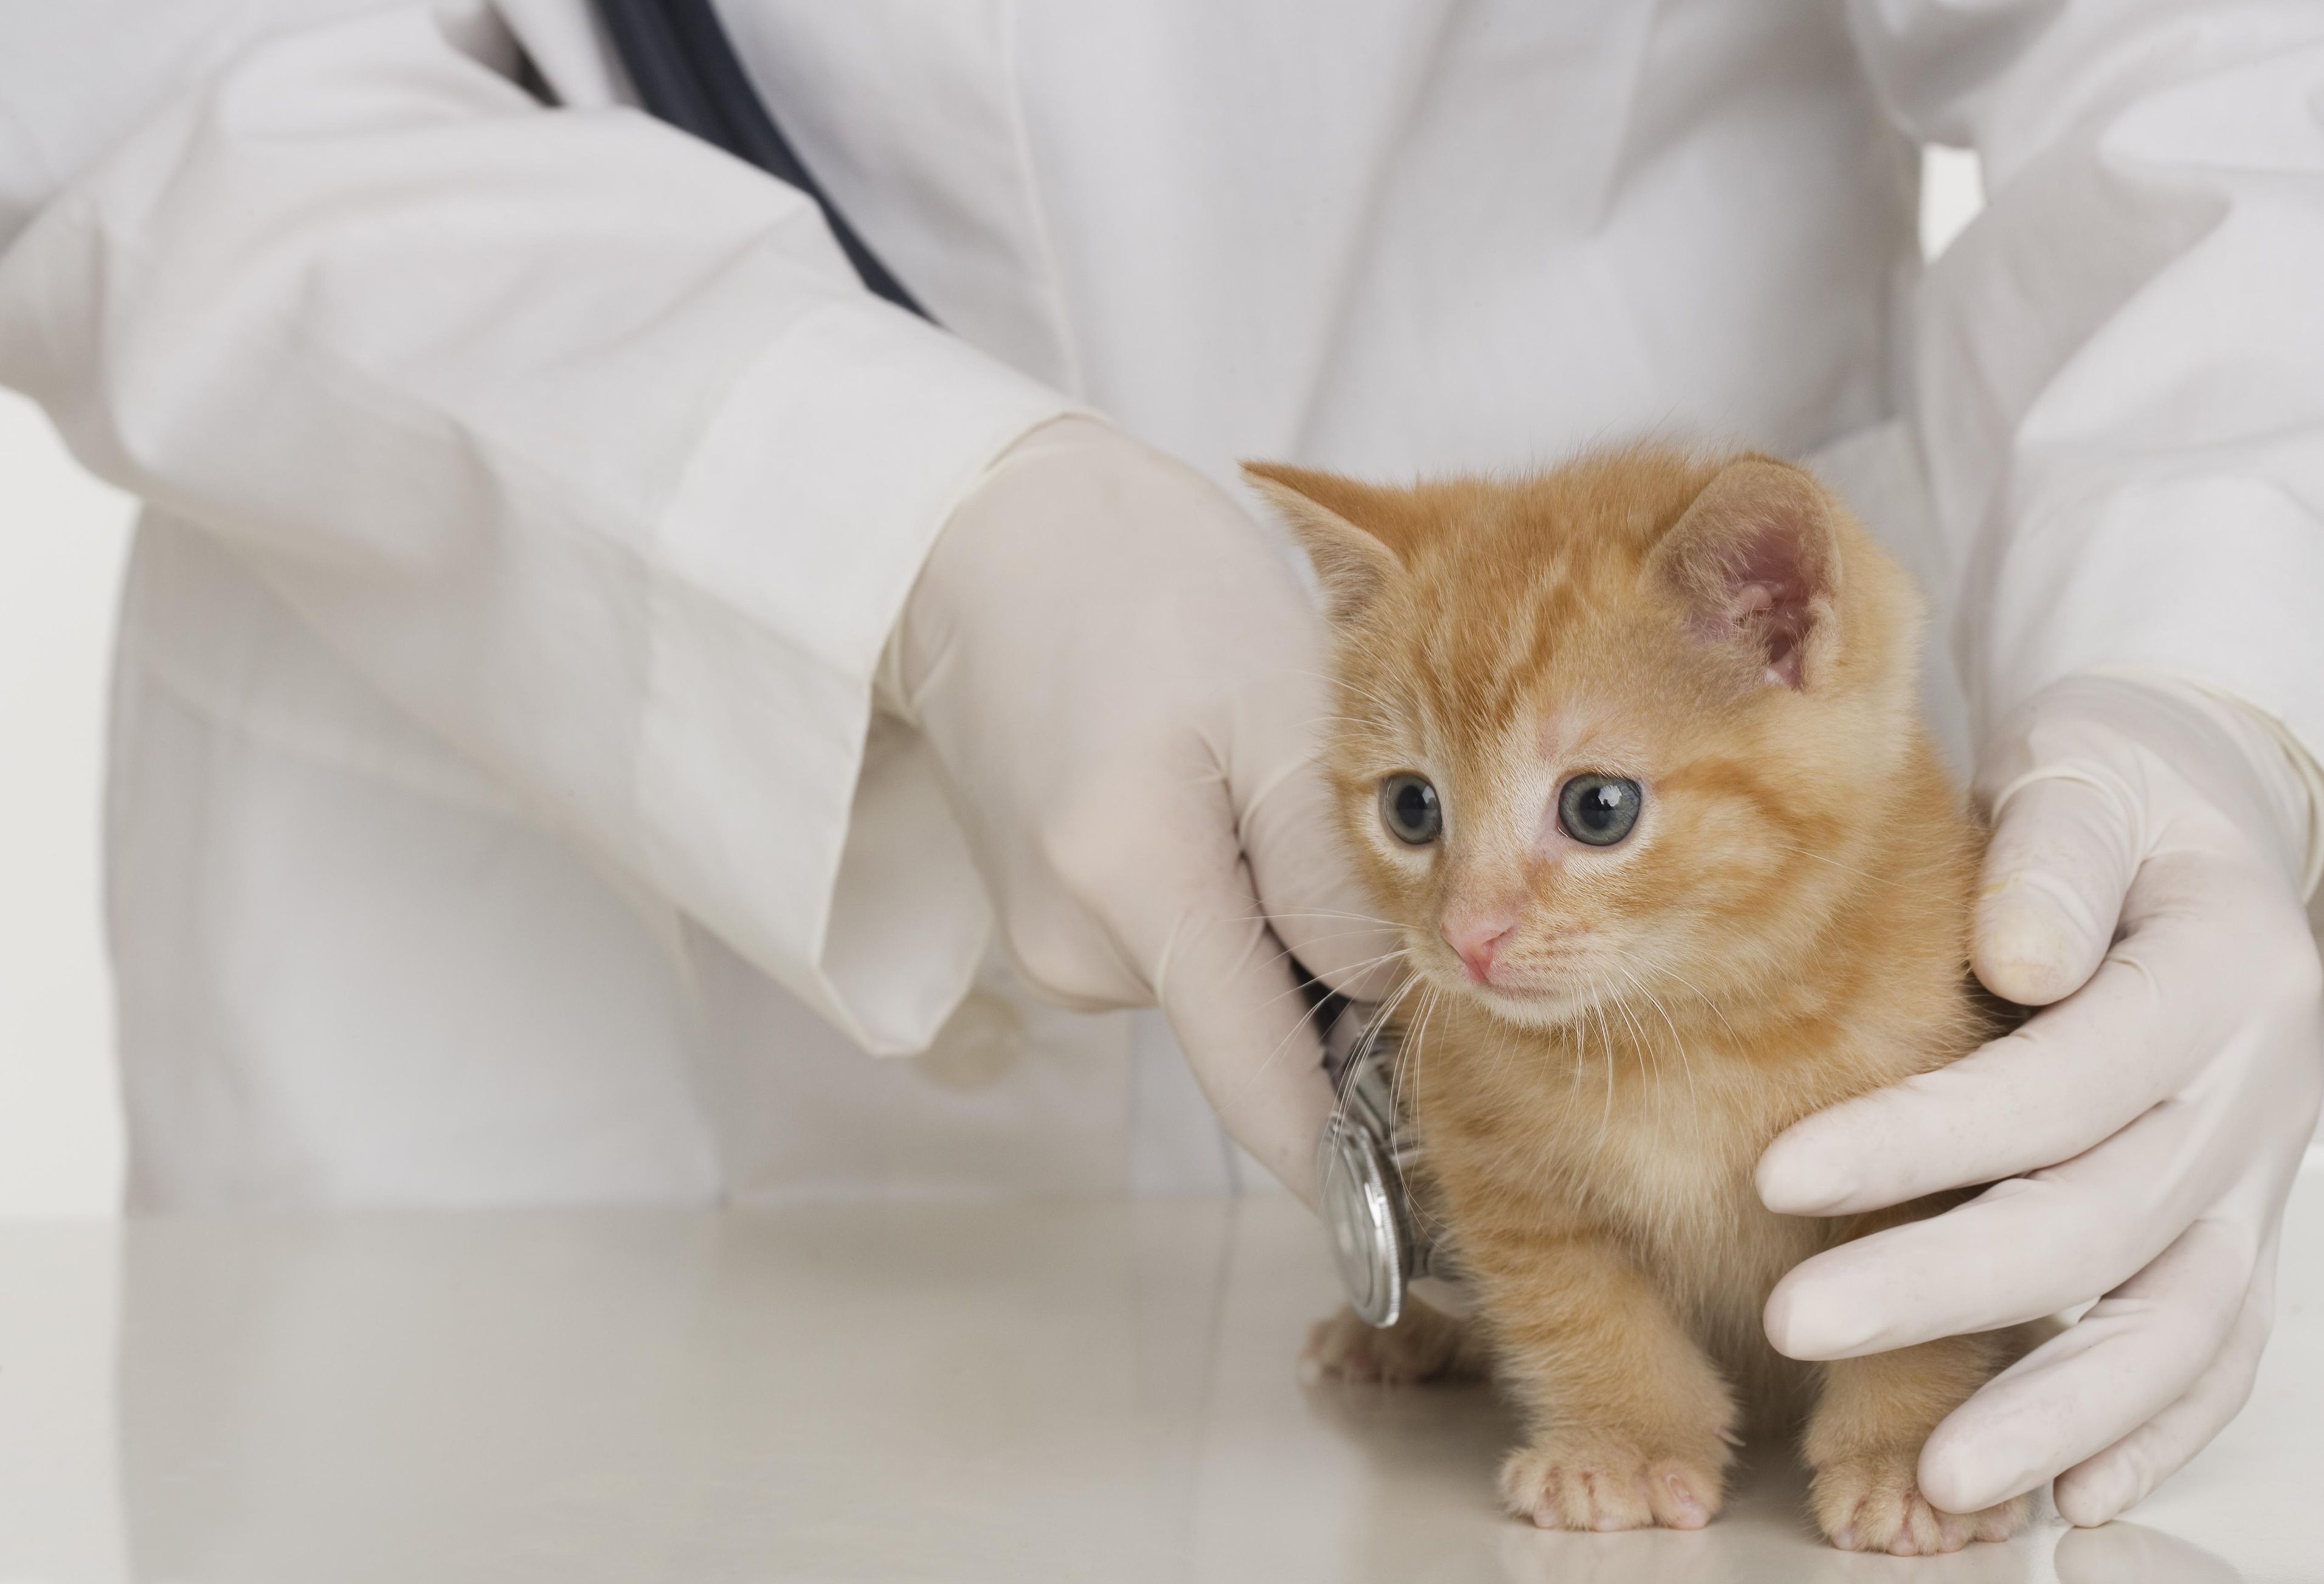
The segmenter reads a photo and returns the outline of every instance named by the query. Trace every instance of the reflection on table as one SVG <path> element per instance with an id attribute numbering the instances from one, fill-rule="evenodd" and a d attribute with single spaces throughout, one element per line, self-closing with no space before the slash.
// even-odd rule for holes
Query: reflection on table
<path id="1" fill-rule="evenodd" d="M 1836 1554 L 1813 1540 L 1788 1449 L 1761 1449 L 1723 1517 L 1702 1533 L 1543 1534 L 1497 1513 L 1491 1473 L 1514 1426 L 1489 1390 L 1298 1386 L 1292 1363 L 1304 1327 L 1333 1302 L 1322 1246 L 1304 1211 L 1282 1198 L 1027 1205 L 847 1205 L 747 1212 L 604 1211 L 201 1220 L 0 1230 L 0 1579 L 270 1583 L 768 1579 L 1410 1580 L 1917 1580 L 2324 1579 L 2311 1519 L 2324 1467 L 2324 1177 L 2310 1170 L 2286 1227 L 2283 1317 L 2254 1405 L 2218 1444 L 2123 1524 L 2070 1533 L 2048 1511 L 2019 1542 L 1916 1561 Z"/>

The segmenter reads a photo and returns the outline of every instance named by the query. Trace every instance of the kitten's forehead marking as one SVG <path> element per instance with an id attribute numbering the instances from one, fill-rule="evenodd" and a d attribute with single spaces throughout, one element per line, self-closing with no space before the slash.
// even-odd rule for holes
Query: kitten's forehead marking
<path id="1" fill-rule="evenodd" d="M 1544 761 L 1568 770 L 1585 768 L 1613 769 L 1636 768 L 1642 747 L 1636 726 L 1627 722 L 1612 701 L 1543 700 L 1534 731 L 1526 736 L 1526 747 Z"/>

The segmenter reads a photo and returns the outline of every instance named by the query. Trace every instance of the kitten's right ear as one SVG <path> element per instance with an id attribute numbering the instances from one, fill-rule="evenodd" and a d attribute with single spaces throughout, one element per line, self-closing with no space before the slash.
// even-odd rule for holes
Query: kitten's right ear
<path id="1" fill-rule="evenodd" d="M 1347 512 L 1360 511 L 1368 487 L 1331 474 L 1274 463 L 1244 463 L 1241 473 L 1253 489 L 1272 504 L 1304 548 L 1323 589 L 1333 622 L 1345 622 L 1367 606 L 1404 567 L 1397 555 L 1379 536 L 1362 527 Z"/>

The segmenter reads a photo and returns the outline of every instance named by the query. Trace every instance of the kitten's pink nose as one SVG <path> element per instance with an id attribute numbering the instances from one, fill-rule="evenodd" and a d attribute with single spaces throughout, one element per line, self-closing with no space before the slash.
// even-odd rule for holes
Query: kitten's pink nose
<path id="1" fill-rule="evenodd" d="M 1443 936 L 1462 960 L 1472 982 L 1488 983 L 1497 952 L 1514 926 L 1506 917 L 1483 917 L 1456 921 L 1448 920 L 1443 927 Z"/>

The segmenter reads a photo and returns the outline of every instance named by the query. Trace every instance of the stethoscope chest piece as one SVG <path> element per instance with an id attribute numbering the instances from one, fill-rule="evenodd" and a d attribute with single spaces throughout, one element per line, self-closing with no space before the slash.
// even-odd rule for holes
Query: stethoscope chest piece
<path id="1" fill-rule="evenodd" d="M 1319 1140 L 1317 1166 L 1323 1208 L 1342 1285 L 1355 1312 L 1372 1326 L 1393 1325 L 1400 1315 L 1405 1285 L 1406 1252 L 1388 1166 L 1370 1132 L 1336 1114 L 1326 1123 Z"/>
<path id="2" fill-rule="evenodd" d="M 1325 1032 L 1327 1063 L 1340 1101 L 1320 1133 L 1315 1161 L 1321 1209 L 1344 1293 L 1353 1312 L 1372 1326 L 1389 1327 L 1401 1316 L 1406 1284 L 1431 1272 L 1436 1249 L 1416 1224 L 1406 1174 L 1418 1159 L 1418 1145 L 1398 1115 L 1391 1083 L 1397 1036 L 1371 1026 L 1362 1008 L 1349 1006 Z"/>

